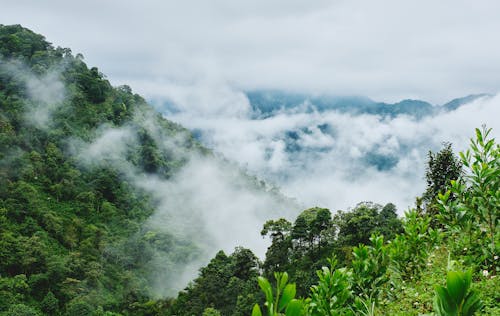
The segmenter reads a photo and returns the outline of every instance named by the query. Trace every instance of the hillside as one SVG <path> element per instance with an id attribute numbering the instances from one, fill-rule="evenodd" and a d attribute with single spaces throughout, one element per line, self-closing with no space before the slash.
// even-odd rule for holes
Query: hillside
<path id="1" fill-rule="evenodd" d="M 291 207 L 294 203 L 280 195 L 275 188 L 243 173 L 237 167 L 214 155 L 196 141 L 186 129 L 163 118 L 127 86 L 113 87 L 98 69 L 86 65 L 81 54 L 73 55 L 70 49 L 52 46 L 44 37 L 18 25 L 0 27 L 0 313 L 16 306 L 50 314 L 84 315 L 106 311 L 137 315 L 157 307 L 152 298 L 168 294 L 172 295 L 192 278 L 197 268 L 223 245 L 215 227 L 228 220 L 209 221 L 216 211 L 235 212 L 237 203 L 247 205 L 240 215 L 245 225 L 258 225 L 269 216 Z M 215 177 L 213 184 L 220 192 L 203 184 L 205 177 Z M 231 187 L 231 197 L 227 197 L 227 187 Z M 239 221 L 233 221 L 240 231 Z"/>

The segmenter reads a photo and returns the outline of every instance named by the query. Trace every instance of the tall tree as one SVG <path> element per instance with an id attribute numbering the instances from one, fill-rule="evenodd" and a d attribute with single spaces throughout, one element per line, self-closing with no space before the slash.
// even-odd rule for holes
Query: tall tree
<path id="1" fill-rule="evenodd" d="M 451 143 L 444 143 L 442 149 L 436 153 L 429 151 L 426 172 L 427 187 L 423 196 L 425 205 L 425 212 L 433 218 L 438 212 L 438 208 L 435 202 L 438 194 L 444 194 L 450 186 L 451 181 L 459 179 L 462 173 L 462 164 L 460 160 L 453 152 Z"/>

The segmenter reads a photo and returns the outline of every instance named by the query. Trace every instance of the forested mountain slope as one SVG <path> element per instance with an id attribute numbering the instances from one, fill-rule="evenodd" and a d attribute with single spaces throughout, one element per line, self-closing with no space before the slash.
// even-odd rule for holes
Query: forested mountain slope
<path id="1" fill-rule="evenodd" d="M 173 293 L 193 274 L 187 268 L 205 261 L 208 247 L 220 247 L 217 238 L 204 219 L 212 214 L 199 214 L 204 203 L 221 204 L 193 183 L 193 179 L 216 175 L 235 187 L 233 199 L 243 199 L 249 204 L 256 204 L 262 218 L 267 218 L 266 212 L 289 207 L 292 202 L 280 196 L 275 189 L 243 173 L 235 166 L 216 157 L 201 145 L 182 127 L 163 118 L 127 86 L 113 87 L 97 68 L 88 68 L 80 54 L 73 55 L 70 49 L 52 46 L 44 37 L 18 25 L 0 26 L 0 312 L 35 311 L 47 314 L 87 315 L 109 311 L 133 315 L 149 313 L 162 303 L 150 300 L 166 293 Z M 247 198 L 255 196 L 275 208 L 270 210 Z M 181 180 L 172 180 L 186 164 L 192 167 L 180 175 Z M 204 197 L 194 201 L 197 195 Z"/>
<path id="2" fill-rule="evenodd" d="M 61 311 L 76 315 L 75 311 L 92 310 L 99 306 L 116 311 L 135 311 L 148 296 L 148 263 L 152 258 L 151 247 L 161 248 L 165 252 L 184 250 L 187 255 L 175 254 L 178 261 L 197 251 L 196 246 L 185 240 L 179 240 L 169 235 L 155 236 L 154 242 L 145 237 L 140 227 L 155 209 L 151 197 L 124 180 L 123 170 L 112 157 L 104 157 L 98 164 L 79 155 L 91 155 L 92 151 L 81 151 L 87 143 L 103 135 L 102 126 L 119 127 L 126 126 L 138 136 L 123 153 L 126 157 L 125 161 L 141 172 L 167 178 L 184 163 L 182 155 L 175 156 L 156 145 L 155 138 L 179 137 L 178 146 L 202 155 L 207 153 L 183 128 L 154 114 L 144 100 L 125 86 L 113 88 L 97 68 L 88 68 L 80 55 L 73 56 L 70 49 L 54 48 L 43 37 L 19 26 L 0 26 L 0 234 L 0 310 L 4 311 L 14 304 L 26 304 L 51 315 Z"/>

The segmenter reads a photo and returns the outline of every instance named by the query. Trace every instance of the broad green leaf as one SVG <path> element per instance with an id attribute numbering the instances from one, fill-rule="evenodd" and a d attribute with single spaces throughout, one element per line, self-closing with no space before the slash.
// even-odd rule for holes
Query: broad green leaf
<path id="1" fill-rule="evenodd" d="M 258 304 L 255 304 L 252 311 L 252 316 L 262 316 L 262 313 L 260 308 Z"/>
<path id="2" fill-rule="evenodd" d="M 466 316 L 470 316 L 474 315 L 477 311 L 481 310 L 483 306 L 483 304 L 475 292 L 472 291 L 467 294 L 464 303 L 462 307 L 462 315 Z"/>
<path id="3" fill-rule="evenodd" d="M 280 312 L 295 296 L 296 292 L 296 288 L 295 284 L 287 284 L 285 288 L 279 302 L 278 309 Z"/>
<path id="4" fill-rule="evenodd" d="M 476 133 L 476 136 L 479 144 L 482 145 L 483 145 L 483 137 L 481 131 L 477 128 L 475 129 Z"/>
<path id="5" fill-rule="evenodd" d="M 464 297 L 467 290 L 466 285 L 464 280 L 464 276 L 463 272 L 457 271 L 449 271 L 447 275 L 447 290 L 450 297 L 455 303 L 456 305 L 460 305 Z"/>
<path id="6" fill-rule="evenodd" d="M 451 298 L 446 288 L 445 288 L 441 286 L 437 286 L 436 288 L 436 292 L 438 300 L 439 305 L 441 306 L 443 310 L 449 313 L 456 313 L 457 311 L 457 307 L 454 300 Z"/>
<path id="7" fill-rule="evenodd" d="M 266 297 L 266 301 L 270 304 L 273 302 L 273 297 L 272 288 L 269 282 L 266 278 L 258 276 L 258 283 L 260 287 L 264 293 Z"/>
<path id="8" fill-rule="evenodd" d="M 464 287 L 465 285 L 466 291 L 470 288 L 470 287 L 472 279 L 472 270 L 467 270 L 463 275 Z"/>
<path id="9" fill-rule="evenodd" d="M 292 299 L 294 300 L 291 300 L 286 309 L 286 316 L 301 316 L 302 314 L 302 310 L 303 306 L 302 301 L 296 299 Z"/>
<path id="10" fill-rule="evenodd" d="M 287 283 L 288 281 L 288 274 L 289 273 L 285 272 L 281 274 L 281 278 L 278 280 L 279 284 L 278 284 L 280 291 L 282 291 Z"/>

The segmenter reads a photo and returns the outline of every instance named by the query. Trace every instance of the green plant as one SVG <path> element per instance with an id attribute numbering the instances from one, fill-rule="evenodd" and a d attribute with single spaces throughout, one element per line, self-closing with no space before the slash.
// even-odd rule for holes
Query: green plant
<path id="1" fill-rule="evenodd" d="M 462 163 L 458 157 L 452 151 L 451 143 L 444 143 L 442 149 L 437 153 L 429 152 L 428 159 L 428 164 L 426 170 L 427 189 L 422 198 L 425 203 L 425 213 L 432 218 L 431 226 L 435 227 L 436 222 L 435 215 L 437 215 L 439 210 L 436 201 L 437 196 L 447 191 L 451 180 L 458 180 L 462 174 Z"/>
<path id="2" fill-rule="evenodd" d="M 288 284 L 288 274 L 285 272 L 277 272 L 274 274 L 276 281 L 276 293 L 274 295 L 272 286 L 266 278 L 262 277 L 258 277 L 258 283 L 266 298 L 265 306 L 267 307 L 267 312 L 268 316 L 276 316 L 280 315 L 293 316 L 298 316 L 303 314 L 303 305 L 302 301 L 295 299 L 296 289 L 295 284 L 292 283 Z M 252 316 L 262 316 L 262 312 L 258 304 L 255 304 L 252 311 Z M 281 313 L 285 310 L 285 314 Z"/>
<path id="3" fill-rule="evenodd" d="M 202 316 L 220 316 L 221 314 L 218 310 L 210 307 L 209 307 L 205 309 Z"/>
<path id="4" fill-rule="evenodd" d="M 460 271 L 449 271 L 447 275 L 446 287 L 440 286 L 436 286 L 436 293 L 434 301 L 434 307 L 435 311 L 438 316 L 470 316 L 481 310 L 483 305 L 476 292 L 471 289 L 470 288 L 472 276 L 472 271 L 470 270 L 464 273 Z"/>
<path id="5" fill-rule="evenodd" d="M 460 153 L 462 164 L 467 168 L 465 176 L 459 181 L 452 181 L 450 190 L 438 196 L 440 207 L 440 220 L 447 225 L 451 241 L 456 244 L 456 237 L 462 235 L 462 231 L 466 231 L 466 237 L 458 249 L 473 249 L 476 253 L 470 255 L 468 264 L 474 264 L 493 272 L 497 272 L 495 256 L 498 256 L 500 235 L 498 210 L 500 209 L 500 145 L 495 143 L 495 139 L 490 137 L 491 130 L 484 126 L 481 130 L 476 128 L 476 138 L 470 140 L 470 149 Z M 457 197 L 452 199 L 451 196 Z"/>
<path id="6" fill-rule="evenodd" d="M 366 246 L 361 244 L 353 249 L 352 273 L 353 279 L 353 290 L 355 295 L 361 296 L 364 298 L 369 298 L 378 303 L 378 298 L 382 290 L 383 286 L 388 280 L 387 269 L 389 265 L 389 255 L 386 247 L 383 242 L 383 236 L 378 236 L 372 235 L 370 239 L 371 245 Z"/>
<path id="7" fill-rule="evenodd" d="M 470 183 L 470 193 L 472 197 L 468 202 L 470 208 L 474 210 L 475 214 L 484 225 L 488 231 L 487 238 L 490 244 L 490 255 L 488 260 L 494 264 L 493 258 L 498 252 L 496 241 L 499 237 L 499 233 L 497 228 L 499 220 L 498 211 L 500 208 L 500 145 L 495 143 L 494 139 L 489 137 L 491 130 L 483 126 L 482 130 L 476 129 L 476 140 L 471 139 L 471 146 L 472 152 L 468 150 L 464 153 L 460 153 L 463 164 L 471 170 L 470 174 L 466 176 L 466 180 Z"/>
<path id="8" fill-rule="evenodd" d="M 351 273 L 344 268 L 338 269 L 334 269 L 338 262 L 334 259 L 329 259 L 330 268 L 324 267 L 320 270 L 316 271 L 319 279 L 318 284 L 312 287 L 309 304 L 309 311 L 311 315 L 326 316 L 349 315 L 348 303 L 352 299 L 352 294 L 350 281 Z"/>
<path id="9" fill-rule="evenodd" d="M 431 249 L 441 238 L 441 233 L 439 229 L 434 229 L 430 227 L 431 219 L 429 216 L 419 214 L 417 210 L 409 210 L 405 215 L 403 222 L 404 233 L 399 235 L 390 242 L 389 251 L 393 266 L 404 280 L 408 280 L 418 275 L 425 265 Z"/>
<path id="10" fill-rule="evenodd" d="M 369 316 L 373 316 L 377 315 L 376 310 L 376 302 L 373 300 L 369 298 L 356 298 L 354 305 L 352 309 L 355 315 Z"/>

